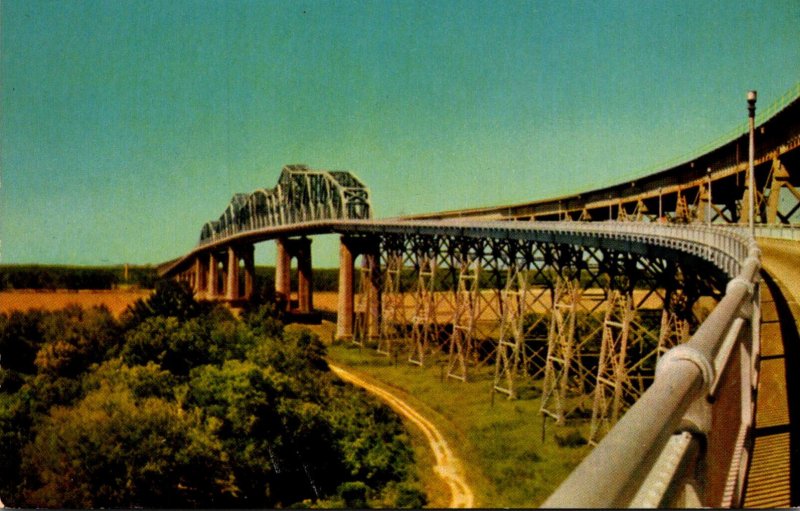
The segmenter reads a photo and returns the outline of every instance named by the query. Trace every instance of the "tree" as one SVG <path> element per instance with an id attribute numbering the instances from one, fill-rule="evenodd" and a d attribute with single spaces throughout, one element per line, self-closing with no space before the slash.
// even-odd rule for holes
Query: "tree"
<path id="1" fill-rule="evenodd" d="M 156 283 L 155 290 L 147 299 L 139 299 L 126 309 L 122 317 L 122 321 L 126 328 L 132 328 L 149 318 L 158 316 L 169 317 L 175 317 L 181 320 L 193 318 L 208 312 L 212 305 L 199 303 L 194 299 L 192 291 L 187 284 L 169 280 L 161 280 Z"/>
<path id="2" fill-rule="evenodd" d="M 268 507 L 283 506 L 308 498 L 317 498 L 335 489 L 341 471 L 331 429 L 319 404 L 301 399 L 292 392 L 292 377 L 268 366 L 260 366 L 251 361 L 229 360 L 219 367 L 209 365 L 197 368 L 192 371 L 184 406 L 188 410 L 202 410 L 206 417 L 212 417 L 220 422 L 218 434 L 230 456 L 237 483 L 245 500 L 241 504 L 250 507 Z"/>
<path id="3" fill-rule="evenodd" d="M 45 313 L 37 308 L 26 312 L 14 311 L 9 314 L 0 313 L 0 353 L 3 357 L 2 364 L 4 368 L 29 374 L 35 372 L 34 361 L 36 353 L 42 343 L 42 336 L 39 326 L 42 317 Z"/>
<path id="4" fill-rule="evenodd" d="M 34 363 L 35 357 L 43 342 L 40 327 L 41 318 L 45 314 L 40 310 L 32 310 L 27 312 L 15 311 L 9 314 L 0 313 L 0 366 L 1 370 L 0 375 L 0 389 L 5 392 L 15 392 L 24 381 L 24 375 L 34 374 L 36 370 Z"/>
<path id="5" fill-rule="evenodd" d="M 110 350 L 114 349 L 119 335 L 119 326 L 110 311 L 104 306 L 85 309 L 73 304 L 62 310 L 43 315 L 40 326 L 44 343 L 36 355 L 35 365 L 40 373 L 56 376 L 74 377 L 81 373 L 90 365 L 104 359 Z"/>
<path id="6" fill-rule="evenodd" d="M 186 414 L 176 404 L 157 398 L 136 399 L 129 389 L 105 385 L 90 393 L 74 407 L 55 407 L 47 418 L 37 429 L 35 440 L 23 450 L 22 470 L 27 480 L 25 495 L 26 505 L 40 507 L 208 507 L 236 492 L 233 475 L 228 466 L 228 459 L 214 435 L 214 422 L 201 422 L 199 414 Z"/>
<path id="7" fill-rule="evenodd" d="M 168 371 L 162 369 L 155 363 L 151 361 L 144 365 L 129 366 L 123 363 L 122 358 L 116 358 L 104 362 L 96 367 L 82 378 L 82 389 L 85 394 L 100 389 L 104 386 L 109 386 L 113 388 L 126 388 L 130 390 L 135 399 L 154 397 L 170 400 L 174 399 L 177 382 L 177 378 Z"/>

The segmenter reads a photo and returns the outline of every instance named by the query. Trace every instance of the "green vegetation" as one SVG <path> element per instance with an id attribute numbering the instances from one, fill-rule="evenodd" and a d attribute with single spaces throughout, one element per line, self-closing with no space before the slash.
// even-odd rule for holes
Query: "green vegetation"
<path id="1" fill-rule="evenodd" d="M 546 421 L 544 442 L 542 439 L 543 417 L 539 412 L 540 402 L 535 388 L 525 393 L 531 397 L 511 401 L 498 394 L 493 403 L 490 392 L 494 367 L 477 368 L 471 381 L 466 383 L 454 380 L 442 381 L 442 358 L 424 368 L 404 363 L 402 357 L 397 363 L 376 354 L 373 350 L 338 343 L 328 349 L 330 358 L 385 385 L 424 412 L 449 439 L 464 463 L 467 477 L 474 491 L 480 507 L 534 507 L 540 505 L 590 450 L 585 439 L 588 435 L 588 424 L 557 426 L 551 418 Z"/>
<path id="2" fill-rule="evenodd" d="M 129 266 L 126 280 L 124 266 L 68 266 L 46 265 L 0 265 L 0 290 L 27 289 L 53 290 L 60 289 L 78 290 L 83 289 L 111 289 L 126 285 L 152 290 L 159 279 L 154 266 Z M 274 297 L 274 266 L 256 266 L 255 271 L 255 283 L 256 296 L 264 303 Z M 338 269 L 314 268 L 313 288 L 318 291 L 336 291 L 338 284 Z M 297 282 L 297 269 L 291 269 L 291 281 L 295 287 Z"/>
<path id="3" fill-rule="evenodd" d="M 128 279 L 125 279 L 125 266 L 80 267 L 76 266 L 18 265 L 0 265 L 0 290 L 25 289 L 45 289 L 49 290 L 64 289 L 74 290 L 85 289 L 112 289 L 121 285 L 129 285 L 141 288 L 152 289 L 157 278 L 156 269 L 151 266 L 128 266 Z"/>
<path id="4" fill-rule="evenodd" d="M 401 422 L 389 409 L 363 392 L 339 381 L 327 368 L 325 347 L 310 331 L 284 331 L 272 305 L 253 306 L 237 319 L 225 307 L 194 302 L 187 287 L 161 280 L 150 298 L 135 303 L 118 322 L 105 308 L 69 307 L 59 311 L 0 314 L 0 494 L 5 504 L 17 507 L 186 507 L 420 507 L 426 502 L 413 467 L 413 455 Z"/>

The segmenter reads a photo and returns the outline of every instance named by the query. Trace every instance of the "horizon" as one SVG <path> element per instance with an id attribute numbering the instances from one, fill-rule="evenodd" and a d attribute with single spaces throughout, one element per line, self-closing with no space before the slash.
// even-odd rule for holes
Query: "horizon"
<path id="1" fill-rule="evenodd" d="M 0 6 L 2 29 L 2 123 L 0 127 L 0 264 L 73 266 L 158 265 L 195 247 L 203 223 L 219 216 L 234 193 L 274 187 L 283 164 L 304 163 L 313 168 L 352 171 L 370 188 L 375 218 L 533 201 L 620 183 L 728 134 L 746 121 L 746 91 L 757 90 L 759 113 L 798 83 L 800 4 L 792 1 L 742 3 L 681 1 L 668 3 L 456 2 L 274 2 L 266 3 L 151 0 L 134 4 L 89 0 L 70 3 L 5 1 Z M 336 236 L 315 237 L 313 256 L 316 267 L 337 267 Z M 256 246 L 256 264 L 274 267 L 274 245 L 266 242 Z"/>

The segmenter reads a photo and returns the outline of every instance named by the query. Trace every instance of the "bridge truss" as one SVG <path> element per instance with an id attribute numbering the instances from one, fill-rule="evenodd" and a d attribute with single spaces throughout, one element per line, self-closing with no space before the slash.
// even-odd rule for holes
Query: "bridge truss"
<path id="1" fill-rule="evenodd" d="M 350 172 L 314 170 L 304 165 L 288 165 L 283 168 L 276 186 L 271 189 L 259 189 L 249 194 L 239 193 L 235 194 L 219 219 L 207 222 L 201 230 L 199 245 L 201 246 L 245 232 L 312 221 L 344 219 L 370 219 L 372 214 L 369 192 L 362 182 Z"/>
<path id="2" fill-rule="evenodd" d="M 718 301 L 729 275 L 698 255 L 664 250 L 645 254 L 630 254 L 630 246 L 587 247 L 575 244 L 510 238 L 506 231 L 485 232 L 479 237 L 455 233 L 386 232 L 376 226 L 369 235 L 360 234 L 345 244 L 376 247 L 379 255 L 363 259 L 360 273 L 360 293 L 356 296 L 354 341 L 363 346 L 368 342 L 384 355 L 404 353 L 409 363 L 422 366 L 441 363 L 445 378 L 466 381 L 476 377 L 478 367 L 494 364 L 491 390 L 515 399 L 520 385 L 541 387 L 540 412 L 562 424 L 569 420 L 591 421 L 590 441 L 596 441 L 646 389 L 654 378 L 656 363 L 665 350 L 689 338 L 690 326 L 700 324 L 693 307 L 699 299 Z M 379 300 L 366 299 L 373 288 L 384 290 Z M 371 341 L 366 334 L 370 322 L 377 324 Z M 368 303 L 378 304 L 369 319 Z M 365 261 L 382 261 L 379 266 Z"/>

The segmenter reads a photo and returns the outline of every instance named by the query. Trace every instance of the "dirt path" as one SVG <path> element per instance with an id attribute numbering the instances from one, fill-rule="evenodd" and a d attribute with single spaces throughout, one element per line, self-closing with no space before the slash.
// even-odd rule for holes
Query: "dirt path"
<path id="1" fill-rule="evenodd" d="M 474 494 L 466 482 L 462 472 L 460 463 L 439 431 L 431 422 L 397 396 L 379 387 L 344 369 L 329 362 L 332 371 L 344 380 L 361 387 L 372 393 L 387 403 L 393 409 L 416 425 L 420 429 L 427 439 L 435 458 L 436 463 L 434 470 L 450 488 L 451 500 L 448 507 L 455 508 L 472 508 L 474 504 Z"/>

